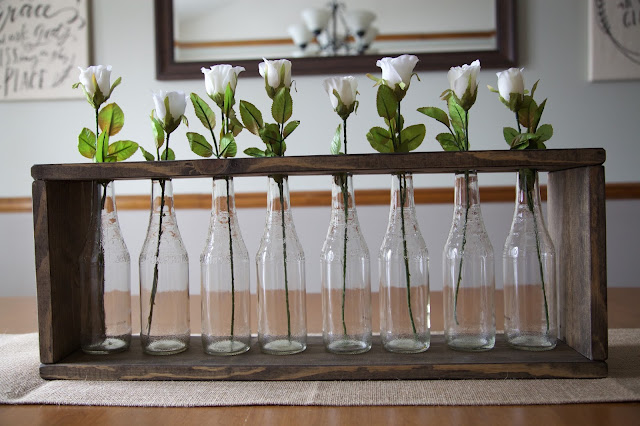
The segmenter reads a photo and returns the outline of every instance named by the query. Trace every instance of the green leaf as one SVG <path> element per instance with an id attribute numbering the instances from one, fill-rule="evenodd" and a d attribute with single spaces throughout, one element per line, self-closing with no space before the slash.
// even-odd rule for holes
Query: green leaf
<path id="1" fill-rule="evenodd" d="M 399 152 L 409 152 L 414 150 L 420 146 L 424 139 L 426 132 L 426 128 L 424 124 L 416 124 L 408 127 L 402 130 L 400 137 L 401 137 L 401 144 Z"/>
<path id="2" fill-rule="evenodd" d="M 116 103 L 112 103 L 105 106 L 99 113 L 98 120 L 100 128 L 103 132 L 105 131 L 109 133 L 109 136 L 112 136 L 116 134 L 121 130 L 124 125 L 124 113 Z"/>
<path id="3" fill-rule="evenodd" d="M 448 129 L 450 125 L 450 122 L 446 112 L 439 108 L 435 107 L 423 107 L 416 110 L 444 124 Z"/>
<path id="4" fill-rule="evenodd" d="M 148 161 L 155 161 L 155 157 L 141 146 L 139 146 L 139 148 L 143 155 L 145 160 Z"/>
<path id="5" fill-rule="evenodd" d="M 267 123 L 264 127 L 260 129 L 259 134 L 260 137 L 266 145 L 279 144 L 281 141 L 281 137 L 279 131 L 279 125 L 272 123 Z"/>
<path id="6" fill-rule="evenodd" d="M 265 157 L 265 152 L 257 148 L 248 148 L 244 150 L 244 152 L 245 154 L 252 157 Z"/>
<path id="7" fill-rule="evenodd" d="M 546 98 L 538 107 L 534 114 L 531 131 L 536 131 L 538 127 L 541 117 L 542 114 L 544 110 L 546 103 Z"/>
<path id="8" fill-rule="evenodd" d="M 221 151 L 220 153 L 222 157 L 226 158 L 235 156 L 237 152 L 237 146 L 234 138 L 232 133 L 228 133 L 222 137 L 220 141 L 220 145 Z"/>
<path id="9" fill-rule="evenodd" d="M 388 120 L 391 120 L 397 116 L 398 102 L 396 96 L 394 92 L 390 87 L 385 85 L 381 85 L 378 89 L 376 97 L 376 101 L 377 111 L 380 117 L 385 118 Z"/>
<path id="10" fill-rule="evenodd" d="M 108 154 L 107 158 L 116 161 L 123 161 L 127 159 L 133 155 L 138 149 L 138 143 L 128 140 L 114 142 L 108 146 Z"/>
<path id="11" fill-rule="evenodd" d="M 174 151 L 170 148 L 169 148 L 167 149 L 166 149 L 162 152 L 161 157 L 162 160 L 174 160 L 176 159 Z"/>
<path id="12" fill-rule="evenodd" d="M 275 121 L 280 124 L 283 124 L 291 118 L 292 112 L 292 100 L 289 88 L 284 87 L 279 89 L 275 96 L 273 100 L 272 109 L 272 115 Z"/>
<path id="13" fill-rule="evenodd" d="M 536 136 L 535 134 L 529 133 L 522 133 L 520 134 L 519 134 L 512 140 L 511 145 L 511 149 L 519 150 L 524 149 L 525 149 L 529 146 L 529 142 L 530 140 L 535 138 Z"/>
<path id="14" fill-rule="evenodd" d="M 533 98 L 539 82 L 539 80 L 535 82 L 531 90 L 530 96 Z"/>
<path id="15" fill-rule="evenodd" d="M 436 136 L 436 139 L 440 144 L 444 151 L 461 151 L 456 141 L 454 136 L 450 133 L 441 133 Z"/>
<path id="16" fill-rule="evenodd" d="M 190 98 L 193 105 L 196 116 L 201 122 L 203 126 L 211 131 L 214 129 L 216 122 L 215 117 L 215 113 L 211 109 L 207 103 L 195 93 L 191 93 Z"/>
<path id="17" fill-rule="evenodd" d="M 541 143 L 543 143 L 548 140 L 553 136 L 553 129 L 551 125 L 549 124 L 544 124 L 538 128 L 535 134 L 536 138 L 536 142 Z"/>
<path id="18" fill-rule="evenodd" d="M 151 121 L 152 129 L 154 137 L 154 141 L 156 148 L 162 147 L 164 143 L 165 135 L 162 124 L 154 115 L 152 110 L 152 113 L 150 117 Z"/>
<path id="19" fill-rule="evenodd" d="M 114 89 L 119 85 L 120 85 L 122 78 L 120 77 L 118 77 L 111 86 L 110 88 L 109 95 L 110 96 Z"/>
<path id="20" fill-rule="evenodd" d="M 449 113 L 451 125 L 457 134 L 461 135 L 465 134 L 464 133 L 465 124 L 466 118 L 466 112 L 456 101 L 454 96 L 450 96 L 448 100 Z"/>
<path id="21" fill-rule="evenodd" d="M 107 131 L 102 131 L 99 135 L 97 140 L 95 162 L 105 162 L 108 154 L 109 135 Z"/>
<path id="22" fill-rule="evenodd" d="M 229 113 L 233 107 L 235 103 L 234 95 L 229 82 L 225 90 L 223 109 L 225 111 L 225 115 L 229 115 Z"/>
<path id="23" fill-rule="evenodd" d="M 505 140 L 507 144 L 511 146 L 513 139 L 519 135 L 519 133 L 516 129 L 509 127 L 504 127 L 503 130 L 503 135 Z"/>
<path id="24" fill-rule="evenodd" d="M 96 137 L 94 132 L 87 128 L 83 128 L 78 137 L 78 149 L 81 155 L 87 158 L 92 159 L 94 158 L 96 151 Z"/>
<path id="25" fill-rule="evenodd" d="M 533 130 L 533 125 L 538 107 L 535 101 L 529 96 L 525 96 L 521 107 L 518 111 L 518 119 L 521 125 L 525 127 L 530 130 Z"/>
<path id="26" fill-rule="evenodd" d="M 241 116 L 241 118 L 245 128 L 255 135 L 259 135 L 259 130 L 264 126 L 261 112 L 252 104 L 248 102 L 241 100 L 239 108 Z"/>
<path id="27" fill-rule="evenodd" d="M 295 120 L 290 122 L 285 126 L 283 134 L 283 138 L 285 139 L 299 126 L 300 122 L 299 120 Z"/>
<path id="28" fill-rule="evenodd" d="M 242 124 L 237 118 L 234 111 L 232 110 L 230 111 L 229 120 L 229 128 L 228 130 L 232 132 L 234 136 L 238 136 L 238 135 L 243 129 L 244 128 Z"/>
<path id="29" fill-rule="evenodd" d="M 213 147 L 206 139 L 203 135 L 193 132 L 187 132 L 186 134 L 191 150 L 197 155 L 204 157 L 211 157 L 213 154 Z"/>
<path id="30" fill-rule="evenodd" d="M 390 134 L 386 129 L 379 127 L 374 127 L 366 134 L 367 139 L 372 147 L 377 151 L 383 153 L 387 153 L 394 152 L 394 149 Z"/>
<path id="31" fill-rule="evenodd" d="M 341 138 L 342 124 L 339 124 L 334 135 L 330 148 L 330 150 L 331 154 L 335 155 L 340 154 L 341 142 Z"/>

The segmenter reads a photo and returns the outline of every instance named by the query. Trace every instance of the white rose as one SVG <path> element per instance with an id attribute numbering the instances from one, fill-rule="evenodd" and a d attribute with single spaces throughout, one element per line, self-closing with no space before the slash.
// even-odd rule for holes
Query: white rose
<path id="1" fill-rule="evenodd" d="M 500 95 L 505 101 L 509 102 L 510 98 L 510 94 L 514 93 L 523 96 L 524 94 L 524 78 L 522 72 L 524 68 L 519 69 L 517 68 L 510 68 L 510 69 L 497 73 L 498 81 L 498 90 Z"/>
<path id="2" fill-rule="evenodd" d="M 259 64 L 259 72 L 261 76 L 265 78 L 266 84 L 275 90 L 279 89 L 281 87 L 289 88 L 291 85 L 291 61 L 284 59 L 270 61 L 263 58 L 264 62 Z M 282 82 L 280 79 L 280 75 L 282 67 L 284 67 L 284 74 Z"/>
<path id="3" fill-rule="evenodd" d="M 332 105 L 335 110 L 338 106 L 338 98 L 333 93 L 334 89 L 338 94 L 343 104 L 347 107 L 351 107 L 356 101 L 357 87 L 357 81 L 355 77 L 351 76 L 346 76 L 344 77 L 336 77 L 328 78 L 323 81 L 323 86 L 329 97 Z"/>
<path id="4" fill-rule="evenodd" d="M 155 112 L 158 119 L 164 126 L 166 132 L 170 133 L 178 127 L 185 112 L 187 103 L 187 99 L 184 92 L 180 91 L 175 91 L 167 92 L 163 90 L 153 93 L 153 98 L 155 105 Z M 169 111 L 166 110 L 165 105 L 165 99 L 168 100 Z"/>
<path id="5" fill-rule="evenodd" d="M 480 64 L 479 60 L 475 60 L 469 65 L 464 65 L 461 67 L 452 67 L 447 74 L 451 89 L 459 99 L 462 99 L 467 89 L 473 97 L 476 93 L 478 84 L 477 81 L 477 76 L 480 70 Z"/>
<path id="6" fill-rule="evenodd" d="M 205 68 L 201 68 L 202 73 L 204 74 L 206 91 L 209 96 L 213 98 L 215 95 L 219 94 L 224 96 L 227 86 L 231 85 L 231 91 L 235 93 L 237 82 L 237 78 L 239 73 L 246 70 L 244 69 L 246 68 L 237 66 L 236 67 L 227 64 L 215 65 L 210 67 L 210 69 Z"/>
<path id="7" fill-rule="evenodd" d="M 90 66 L 85 69 L 78 67 L 80 71 L 79 80 L 84 87 L 87 93 L 93 97 L 95 95 L 96 89 L 93 78 L 94 75 L 101 93 L 104 97 L 108 97 L 110 94 L 110 76 L 112 68 L 111 66 L 98 65 L 96 66 Z"/>
<path id="8" fill-rule="evenodd" d="M 413 71 L 419 59 L 413 55 L 405 55 L 407 54 L 394 58 L 386 57 L 377 61 L 376 65 L 382 69 L 382 78 L 389 87 L 394 90 L 399 83 L 405 83 L 404 91 L 408 88 Z"/>

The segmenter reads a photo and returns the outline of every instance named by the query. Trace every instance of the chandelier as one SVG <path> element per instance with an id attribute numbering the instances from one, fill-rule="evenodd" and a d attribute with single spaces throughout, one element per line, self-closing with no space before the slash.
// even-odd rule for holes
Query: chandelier
<path id="1" fill-rule="evenodd" d="M 373 12 L 366 10 L 346 10 L 346 6 L 336 0 L 332 0 L 326 8 L 308 8 L 301 12 L 303 23 L 294 24 L 288 27 L 288 31 L 294 43 L 300 50 L 300 55 L 308 55 L 319 54 L 327 56 L 364 54 L 378 34 L 377 28 L 371 25 L 377 16 Z M 314 40 L 317 47 L 314 49 L 309 47 Z"/>

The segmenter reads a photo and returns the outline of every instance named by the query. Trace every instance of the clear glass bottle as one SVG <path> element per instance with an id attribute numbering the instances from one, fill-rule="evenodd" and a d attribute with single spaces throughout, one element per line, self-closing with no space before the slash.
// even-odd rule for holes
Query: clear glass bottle
<path id="1" fill-rule="evenodd" d="M 152 180 L 151 207 L 150 218 L 146 238 L 139 257 L 140 291 L 141 339 L 144 352 L 153 355 L 166 355 L 180 353 L 189 347 L 190 328 L 189 297 L 189 266 L 188 255 L 180 235 L 176 219 L 173 200 L 172 183 L 170 179 Z"/>
<path id="2" fill-rule="evenodd" d="M 556 346 L 557 336 L 557 291 L 555 274 L 556 256 L 553 244 L 545 224 L 541 208 L 540 195 L 537 170 L 523 169 L 517 173 L 516 202 L 511 229 L 504 246 L 503 257 L 504 295 L 505 310 L 504 327 L 507 342 L 514 348 L 535 351 L 550 350 Z"/>
<path id="3" fill-rule="evenodd" d="M 443 265 L 444 283 L 443 296 L 445 339 L 450 348 L 465 351 L 480 351 L 492 349 L 495 344 L 495 318 L 494 301 L 495 279 L 494 252 L 482 219 L 477 175 L 474 171 L 455 173 L 455 201 L 452 224 L 443 253 Z"/>
<path id="4" fill-rule="evenodd" d="M 329 352 L 341 354 L 356 354 L 370 351 L 372 341 L 371 312 L 370 258 L 368 249 L 360 228 L 355 203 L 352 176 L 348 174 L 339 174 L 332 177 L 332 207 L 330 224 L 321 254 L 322 311 L 323 315 L 323 336 L 325 347 Z"/>
<path id="5" fill-rule="evenodd" d="M 280 355 L 299 353 L 306 349 L 306 304 L 305 261 L 303 249 L 297 237 L 290 207 L 288 180 L 287 176 L 276 175 L 268 177 L 267 212 L 263 236 L 256 256 L 258 305 L 258 337 L 261 349 L 265 353 Z"/>
<path id="6" fill-rule="evenodd" d="M 97 183 L 93 186 L 91 209 L 91 215 L 87 237 L 80 259 L 81 307 L 81 348 L 86 354 L 105 354 L 123 351 L 129 348 L 131 336 L 130 256 L 120 230 L 116 208 L 114 186 L 113 182 Z"/>
<path id="7" fill-rule="evenodd" d="M 205 353 L 216 355 L 234 355 L 246 352 L 250 347 L 250 312 L 251 308 L 250 291 L 250 265 L 249 256 L 238 223 L 235 205 L 234 183 L 232 178 L 213 178 L 212 205 L 208 237 L 203 251 L 200 257 L 201 275 L 202 342 Z"/>
<path id="8" fill-rule="evenodd" d="M 380 291 L 380 336 L 384 348 L 390 352 L 407 353 L 423 352 L 430 347 L 430 304 L 428 258 L 428 251 L 417 222 L 414 200 L 412 174 L 406 173 L 392 176 L 391 200 L 388 227 L 379 252 Z"/>

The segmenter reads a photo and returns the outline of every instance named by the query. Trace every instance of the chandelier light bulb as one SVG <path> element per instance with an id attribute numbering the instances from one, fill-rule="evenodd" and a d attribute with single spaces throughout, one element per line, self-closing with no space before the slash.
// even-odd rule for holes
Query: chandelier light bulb
<path id="1" fill-rule="evenodd" d="M 315 36 L 319 35 L 328 24 L 331 17 L 330 11 L 324 9 L 314 8 L 309 8 L 302 11 L 301 15 L 307 27 Z"/>
<path id="2" fill-rule="evenodd" d="M 376 18 L 376 15 L 372 12 L 365 10 L 353 10 L 345 12 L 345 19 L 347 26 L 352 33 L 359 37 L 363 37 L 368 29 Z"/>
<path id="3" fill-rule="evenodd" d="M 288 26 L 288 32 L 293 40 L 294 44 L 302 49 L 305 49 L 314 36 L 304 24 L 296 24 Z"/>

